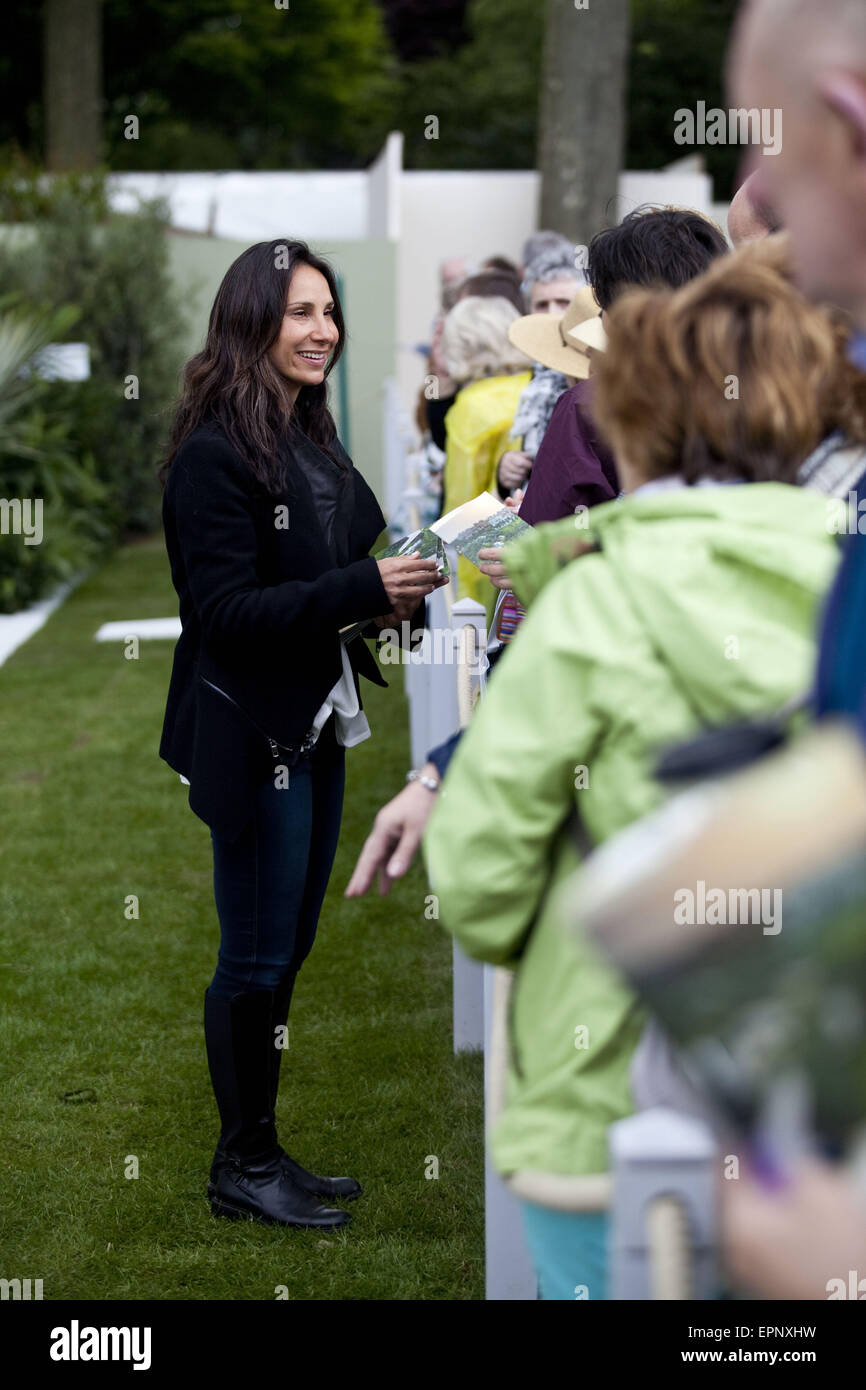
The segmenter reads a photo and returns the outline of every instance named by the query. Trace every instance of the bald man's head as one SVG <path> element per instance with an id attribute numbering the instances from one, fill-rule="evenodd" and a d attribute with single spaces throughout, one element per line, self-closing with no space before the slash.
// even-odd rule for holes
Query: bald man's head
<path id="1" fill-rule="evenodd" d="M 866 63 L 866 4 L 861 0 L 745 0 L 737 17 L 737 39 L 748 33 L 748 42 L 761 48 L 765 54 L 784 55 L 784 60 L 798 67 L 806 67 L 820 55 L 819 61 L 825 61 L 828 51 L 850 61 L 859 49 L 862 59 Z M 803 47 L 803 34 L 808 34 L 809 43 Z"/>
<path id="2" fill-rule="evenodd" d="M 762 196 L 757 173 L 753 173 L 743 182 L 732 200 L 728 215 L 728 233 L 735 248 L 747 242 L 758 240 L 781 230 L 781 221 L 773 208 Z"/>
<path id="3" fill-rule="evenodd" d="M 789 230 L 799 280 L 814 297 L 825 298 L 852 310 L 866 328 L 866 0 L 746 0 L 738 19 L 726 69 L 732 105 L 782 111 L 782 137 L 777 155 L 750 149 L 747 168 L 756 174 L 759 199 L 773 207 L 778 220 Z"/>

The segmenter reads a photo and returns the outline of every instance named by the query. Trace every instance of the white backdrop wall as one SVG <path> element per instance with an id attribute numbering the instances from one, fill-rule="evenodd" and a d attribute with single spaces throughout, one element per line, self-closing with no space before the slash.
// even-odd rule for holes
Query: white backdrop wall
<path id="1" fill-rule="evenodd" d="M 535 228 L 541 176 L 535 171 L 451 172 L 403 172 L 400 184 L 400 213 L 397 263 L 398 378 L 402 401 L 413 417 L 416 397 L 423 383 L 425 361 L 414 347 L 429 340 L 430 327 L 438 307 L 438 267 L 443 258 L 464 254 L 478 261 L 496 253 L 520 262 L 522 244 Z M 708 215 L 713 215 L 711 179 L 701 172 L 666 171 L 625 173 L 621 176 L 616 218 L 647 202 L 694 207 Z"/>
<path id="2" fill-rule="evenodd" d="M 444 258 L 462 254 L 479 261 L 494 253 L 520 261 L 522 244 L 535 227 L 541 176 L 536 171 L 420 172 L 402 170 L 402 135 L 393 133 L 368 171 L 324 172 L 120 174 L 112 176 L 113 203 L 119 210 L 133 205 L 137 195 L 167 197 L 173 228 L 213 241 L 216 260 L 228 262 L 217 248 L 223 241 L 226 254 L 254 241 L 284 235 L 309 240 L 324 255 L 331 249 L 346 277 L 349 327 L 353 342 L 350 407 L 359 424 L 352 432 L 364 451 L 363 463 L 373 484 L 382 480 L 384 447 L 379 425 L 387 377 L 394 376 L 404 414 L 412 421 L 426 363 L 417 346 L 427 343 L 438 304 L 438 267 Z M 665 171 L 622 174 L 615 218 L 645 202 L 691 206 L 718 218 L 709 178 L 688 161 Z M 188 250 L 190 262 L 203 255 L 201 240 Z"/>

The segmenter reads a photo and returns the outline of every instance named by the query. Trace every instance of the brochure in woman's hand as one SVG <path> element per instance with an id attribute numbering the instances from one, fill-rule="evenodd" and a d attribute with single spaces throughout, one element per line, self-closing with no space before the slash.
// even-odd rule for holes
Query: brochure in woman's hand
<path id="1" fill-rule="evenodd" d="M 450 545 L 459 554 L 478 567 L 478 552 L 485 547 L 502 546 L 516 539 L 530 529 L 513 508 L 506 507 L 490 493 L 486 492 L 452 510 L 429 527 L 422 528 L 375 553 L 376 560 L 418 553 L 421 558 L 435 558 L 440 575 L 448 577 L 450 571 L 445 546 Z M 370 625 L 365 622 L 350 625 L 340 631 L 342 642 L 350 642 Z"/>
<path id="2" fill-rule="evenodd" d="M 450 573 L 444 544 L 440 538 L 427 528 L 423 528 L 375 553 L 376 560 L 417 554 L 422 559 L 436 559 L 439 575 L 447 577 Z"/>
<path id="3" fill-rule="evenodd" d="M 374 557 L 377 561 L 388 558 L 413 555 L 417 553 L 422 559 L 436 559 L 439 575 L 447 577 L 450 572 L 444 545 L 441 539 L 427 528 L 422 528 L 375 553 Z M 369 627 L 368 621 L 348 625 L 340 631 L 340 637 L 344 644 L 353 640 Z"/>

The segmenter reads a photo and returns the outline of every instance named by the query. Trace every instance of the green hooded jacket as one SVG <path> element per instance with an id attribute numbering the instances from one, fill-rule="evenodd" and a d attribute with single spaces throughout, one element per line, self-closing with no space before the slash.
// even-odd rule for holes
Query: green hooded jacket
<path id="1" fill-rule="evenodd" d="M 441 918 L 469 956 L 515 969 L 509 1025 L 510 1054 L 505 1107 L 491 1137 L 493 1162 L 503 1175 L 526 1169 L 573 1176 L 607 1171 L 607 1127 L 633 1111 L 628 1068 L 646 1019 L 641 1005 L 590 945 L 568 934 L 550 900 L 580 859 L 566 820 L 575 806 L 590 842 L 597 843 L 656 807 L 664 796 L 651 771 L 658 751 L 710 725 L 773 712 L 812 683 L 819 606 L 834 574 L 839 552 L 826 523 L 826 498 L 781 483 L 652 489 L 535 530 L 507 550 L 506 563 L 517 596 L 530 611 L 502 659 L 450 765 L 425 837 L 425 855 Z M 575 535 L 600 547 L 563 565 L 556 544 Z"/>

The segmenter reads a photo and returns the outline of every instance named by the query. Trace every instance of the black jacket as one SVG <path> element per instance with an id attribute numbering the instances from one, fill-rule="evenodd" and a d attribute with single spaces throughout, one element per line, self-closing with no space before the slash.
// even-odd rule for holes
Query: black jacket
<path id="1" fill-rule="evenodd" d="M 291 761 L 283 750 L 298 745 L 342 671 L 339 628 L 384 614 L 391 608 L 376 562 L 367 554 L 386 523 L 375 497 L 343 450 L 339 456 L 351 471 L 346 509 L 348 564 L 336 568 L 306 475 L 324 460 L 314 445 L 303 436 L 281 445 L 287 466 L 285 492 L 278 497 L 264 491 L 217 424 L 200 425 L 183 443 L 170 469 L 163 500 L 163 521 L 173 582 L 179 597 L 182 634 L 176 645 L 159 755 L 190 782 L 189 805 L 215 832 L 235 840 L 252 815 L 256 789 L 279 762 Z M 373 654 L 359 636 L 347 647 L 358 687 L 358 672 L 384 686 Z"/>

